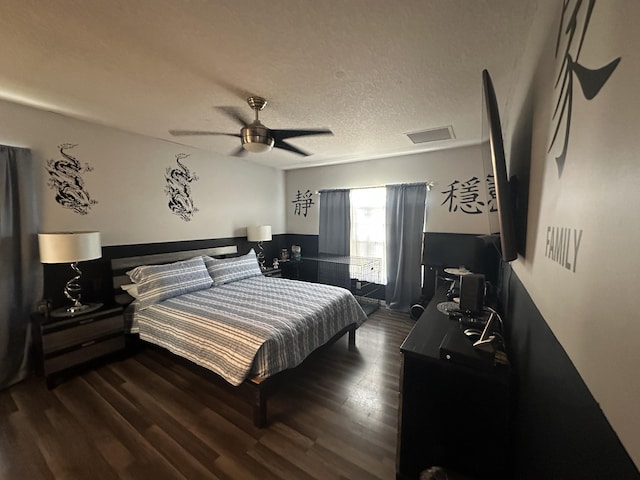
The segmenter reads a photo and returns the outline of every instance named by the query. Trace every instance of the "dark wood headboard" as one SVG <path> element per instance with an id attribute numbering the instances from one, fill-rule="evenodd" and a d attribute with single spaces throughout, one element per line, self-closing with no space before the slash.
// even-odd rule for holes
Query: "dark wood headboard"
<path id="1" fill-rule="evenodd" d="M 155 265 L 169 263 L 192 258 L 197 256 L 224 257 L 236 255 L 238 251 L 236 244 L 227 246 L 213 247 L 209 248 L 171 252 L 111 259 L 112 280 L 114 301 L 118 304 L 123 305 L 127 305 L 134 299 L 121 289 L 121 285 L 132 283 L 126 272 L 137 266 L 144 265 Z"/>

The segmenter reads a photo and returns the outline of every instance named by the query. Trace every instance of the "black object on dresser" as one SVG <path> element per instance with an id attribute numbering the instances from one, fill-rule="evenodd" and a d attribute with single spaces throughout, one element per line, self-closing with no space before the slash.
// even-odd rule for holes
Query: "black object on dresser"
<path id="1" fill-rule="evenodd" d="M 48 388 L 53 388 L 55 384 L 54 377 L 57 373 L 105 355 L 124 350 L 125 346 L 124 320 L 122 307 L 105 308 L 86 314 L 81 314 L 62 319 L 49 317 L 41 314 L 34 314 L 32 318 L 33 322 L 33 337 L 35 349 L 37 373 L 45 376 Z"/>
<path id="2" fill-rule="evenodd" d="M 402 357 L 396 474 L 396 479 L 417 479 L 421 471 L 433 466 L 440 466 L 477 479 L 495 479 L 508 478 L 509 438 L 509 367 L 502 365 L 496 366 L 489 358 L 485 364 L 479 351 L 478 363 L 459 363 L 442 356 L 440 347 L 445 337 L 457 334 L 461 336 L 458 340 L 468 343 L 474 355 L 472 344 L 454 319 L 438 310 L 437 304 L 446 301 L 446 289 L 439 288 L 401 347 Z"/>

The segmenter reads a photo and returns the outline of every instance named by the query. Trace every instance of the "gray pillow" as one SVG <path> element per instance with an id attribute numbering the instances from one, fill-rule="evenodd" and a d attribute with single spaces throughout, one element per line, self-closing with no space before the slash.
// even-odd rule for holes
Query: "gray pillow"
<path id="1" fill-rule="evenodd" d="M 248 254 L 236 257 L 224 259 L 215 259 L 207 256 L 203 257 L 208 271 L 212 278 L 215 286 L 221 285 L 256 276 L 262 275 L 254 250 L 252 248 Z"/>
<path id="2" fill-rule="evenodd" d="M 212 287 L 213 281 L 207 270 L 203 257 L 199 256 L 191 259 L 168 264 L 147 266 L 139 266 L 127 272 L 130 279 L 138 285 L 138 296 L 139 308 L 145 308 L 153 304 L 176 296 Z"/>

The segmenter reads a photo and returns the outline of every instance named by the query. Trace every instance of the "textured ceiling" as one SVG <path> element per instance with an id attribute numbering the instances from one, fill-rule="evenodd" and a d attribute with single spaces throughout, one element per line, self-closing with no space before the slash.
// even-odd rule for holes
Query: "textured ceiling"
<path id="1" fill-rule="evenodd" d="M 278 149 L 262 154 L 247 154 L 246 159 L 283 169 L 356 160 L 478 143 L 481 129 L 481 70 L 488 68 L 503 109 L 514 79 L 515 66 L 523 50 L 536 1 L 492 0 L 292 0 L 248 1 L 192 0 L 2 0 L 0 23 L 0 98 L 141 134 L 208 150 L 219 156 L 229 155 L 239 146 L 239 138 L 221 136 L 171 137 L 169 129 L 207 130 L 238 133 L 240 127 L 214 107 L 235 106 L 243 109 L 248 120 L 253 116 L 244 99 L 251 94 L 266 97 L 270 103 L 259 117 L 270 128 L 330 128 L 335 135 L 291 139 L 291 143 L 314 154 L 306 158 Z M 414 146 L 405 133 L 452 125 L 456 139 Z"/>

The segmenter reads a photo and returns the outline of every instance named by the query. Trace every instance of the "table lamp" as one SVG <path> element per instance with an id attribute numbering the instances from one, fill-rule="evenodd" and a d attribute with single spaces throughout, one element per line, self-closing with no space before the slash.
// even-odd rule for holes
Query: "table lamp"
<path id="1" fill-rule="evenodd" d="M 66 317 L 89 312 L 99 309 L 102 305 L 101 303 L 82 304 L 80 301 L 81 297 L 81 287 L 79 281 L 82 274 L 78 266 L 78 262 L 101 258 L 101 244 L 99 232 L 58 232 L 54 233 L 38 233 L 39 250 L 41 263 L 52 264 L 69 263 L 77 275 L 67 282 L 64 289 L 64 294 L 73 304 L 53 310 L 50 314 L 54 317 Z"/>
<path id="2" fill-rule="evenodd" d="M 248 241 L 252 242 L 256 242 L 259 250 L 257 254 L 258 262 L 262 271 L 266 269 L 265 264 L 264 256 L 263 241 L 271 241 L 272 239 L 271 226 L 266 225 L 264 226 L 251 226 L 247 227 L 247 237 Z"/>

